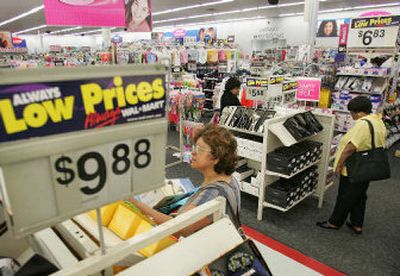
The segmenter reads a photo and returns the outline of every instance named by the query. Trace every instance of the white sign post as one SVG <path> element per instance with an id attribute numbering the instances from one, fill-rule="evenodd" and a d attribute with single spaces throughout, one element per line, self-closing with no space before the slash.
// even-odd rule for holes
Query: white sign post
<path id="1" fill-rule="evenodd" d="M 391 15 L 389 16 L 378 16 L 374 17 L 358 18 L 352 19 L 350 26 L 347 48 L 392 48 L 396 46 L 399 31 L 400 17 L 399 15 Z"/>
<path id="2" fill-rule="evenodd" d="M 0 73 L 0 183 L 1 193 L 6 205 L 9 226 L 16 237 L 21 237 L 62 221 L 73 216 L 118 200 L 164 186 L 165 164 L 165 152 L 167 136 L 167 122 L 165 118 L 165 72 L 162 66 L 108 66 L 102 67 L 68 69 L 64 68 L 4 72 Z"/>

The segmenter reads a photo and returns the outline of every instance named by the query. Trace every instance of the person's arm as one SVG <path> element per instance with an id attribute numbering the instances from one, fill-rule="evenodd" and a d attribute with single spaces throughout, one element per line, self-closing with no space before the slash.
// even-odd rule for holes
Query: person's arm
<path id="1" fill-rule="evenodd" d="M 190 236 L 192 234 L 205 227 L 209 225 L 214 221 L 208 217 L 206 217 L 189 226 L 185 228 L 174 234 L 174 236 L 179 237 L 183 236 L 184 237 Z M 190 204 L 183 210 L 182 214 L 189 211 L 199 206 L 197 206 Z"/>
<path id="2" fill-rule="evenodd" d="M 350 142 L 349 142 L 344 149 L 341 155 L 336 167 L 335 174 L 338 178 L 339 176 L 340 178 L 341 172 L 347 159 L 355 152 L 357 148 Z"/>
<path id="3" fill-rule="evenodd" d="M 157 224 L 161 224 L 172 219 L 174 217 L 169 216 L 157 211 L 143 203 L 133 198 L 129 200 L 147 216 L 152 218 L 155 222 Z M 183 229 L 176 233 L 174 233 L 174 236 L 178 238 L 182 236 L 186 237 L 194 233 L 212 223 L 212 220 L 207 217 Z M 192 205 L 188 205 L 183 211 L 183 213 L 197 207 L 198 206 Z"/>
<path id="4" fill-rule="evenodd" d="M 131 198 L 130 201 L 131 202 L 143 212 L 146 216 L 150 217 L 154 220 L 156 224 L 161 224 L 172 219 L 172 217 L 164 214 L 155 210 L 152 208 L 141 202 L 136 200 L 136 199 Z"/>

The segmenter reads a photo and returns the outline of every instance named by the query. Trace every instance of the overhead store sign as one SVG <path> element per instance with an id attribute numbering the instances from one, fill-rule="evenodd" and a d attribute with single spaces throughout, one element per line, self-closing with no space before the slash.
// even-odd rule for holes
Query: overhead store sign
<path id="1" fill-rule="evenodd" d="M 322 81 L 318 78 L 299 78 L 297 82 L 296 100 L 301 101 L 313 101 L 318 102 L 320 98 L 321 82 Z"/>
<path id="2" fill-rule="evenodd" d="M 1 135 L 0 152 L 0 191 L 8 212 L 8 223 L 15 236 L 21 237 L 91 209 L 163 186 L 165 161 L 165 146 L 167 135 L 167 123 L 165 119 L 165 71 L 161 66 L 115 67 L 102 68 L 54 68 L 51 75 L 48 70 L 34 70 L 1 72 L 0 85 L 0 131 Z"/>
<path id="3" fill-rule="evenodd" d="M 9 49 L 13 47 L 12 37 L 10 32 L 0 32 L 0 49 Z"/>
<path id="4" fill-rule="evenodd" d="M 398 34 L 399 32 L 400 16 L 377 16 L 375 17 L 360 18 L 352 19 L 350 26 L 348 42 L 347 48 L 392 48 L 396 46 Z"/>
<path id="5" fill-rule="evenodd" d="M 13 46 L 16 48 L 27 48 L 27 43 L 25 39 L 23 39 L 16 37 L 14 37 L 12 38 L 13 42 Z"/>
<path id="6" fill-rule="evenodd" d="M 165 32 L 164 35 L 165 38 L 172 38 L 179 39 L 183 42 L 185 37 L 190 37 L 195 38 L 197 42 L 203 42 L 207 44 L 211 44 L 215 42 L 217 39 L 217 29 L 214 27 L 210 27 L 206 28 L 202 28 L 194 30 L 189 30 L 179 29 L 175 30 L 172 32 Z"/>
<path id="7" fill-rule="evenodd" d="M 130 0 L 125 1 L 121 0 L 44 0 L 46 23 L 49 25 L 66 26 L 83 26 L 106 27 L 126 27 L 128 31 L 135 32 L 150 32 L 152 28 L 152 15 L 151 0 L 136 1 Z"/>
<path id="8" fill-rule="evenodd" d="M 0 85 L 0 143 L 30 138 L 103 127 L 127 123 L 132 121 L 163 117 L 165 113 L 165 91 L 163 75 L 153 75 L 151 76 L 117 76 L 110 78 L 100 78 L 55 82 L 42 82 L 11 85 Z"/>
<path id="9" fill-rule="evenodd" d="M 268 87 L 269 82 L 268 78 L 263 79 L 259 78 L 247 78 L 246 81 L 246 86 L 249 87 Z"/>
<path id="10" fill-rule="evenodd" d="M 272 98 L 278 97 L 282 95 L 282 85 L 283 87 L 282 81 L 285 79 L 282 77 L 272 77 L 270 78 L 247 78 L 245 83 L 247 88 L 246 98 L 250 100 L 266 100 Z"/>
<path id="11" fill-rule="evenodd" d="M 268 87 L 268 85 L 273 84 L 277 84 L 281 83 L 286 79 L 282 76 L 273 76 L 275 77 L 265 78 L 246 78 L 246 86 L 249 87 Z"/>

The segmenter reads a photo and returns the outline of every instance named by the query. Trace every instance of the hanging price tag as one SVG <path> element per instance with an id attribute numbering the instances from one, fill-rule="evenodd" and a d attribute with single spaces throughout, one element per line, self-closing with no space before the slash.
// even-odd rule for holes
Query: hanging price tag
<path id="1" fill-rule="evenodd" d="M 2 73 L 0 87 L 0 190 L 10 214 L 8 221 L 15 236 L 20 237 L 84 212 L 130 196 L 159 188 L 164 184 L 167 125 L 165 118 L 165 70 L 158 66 L 141 66 L 137 68 L 129 66 L 125 67 L 52 69 L 52 75 L 46 70 L 24 71 Z"/>
<path id="2" fill-rule="evenodd" d="M 350 27 L 347 45 L 348 48 L 392 48 L 396 46 L 398 34 L 399 32 L 400 16 L 376 16 L 378 17 L 373 17 L 352 19 Z"/>

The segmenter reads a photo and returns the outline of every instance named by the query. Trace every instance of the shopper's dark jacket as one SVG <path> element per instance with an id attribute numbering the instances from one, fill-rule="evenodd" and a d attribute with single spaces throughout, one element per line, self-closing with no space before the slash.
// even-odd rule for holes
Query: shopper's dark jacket
<path id="1" fill-rule="evenodd" d="M 237 96 L 233 95 L 230 91 L 225 91 L 221 99 L 221 114 L 223 110 L 226 106 L 239 106 L 241 105 L 239 100 Z"/>

